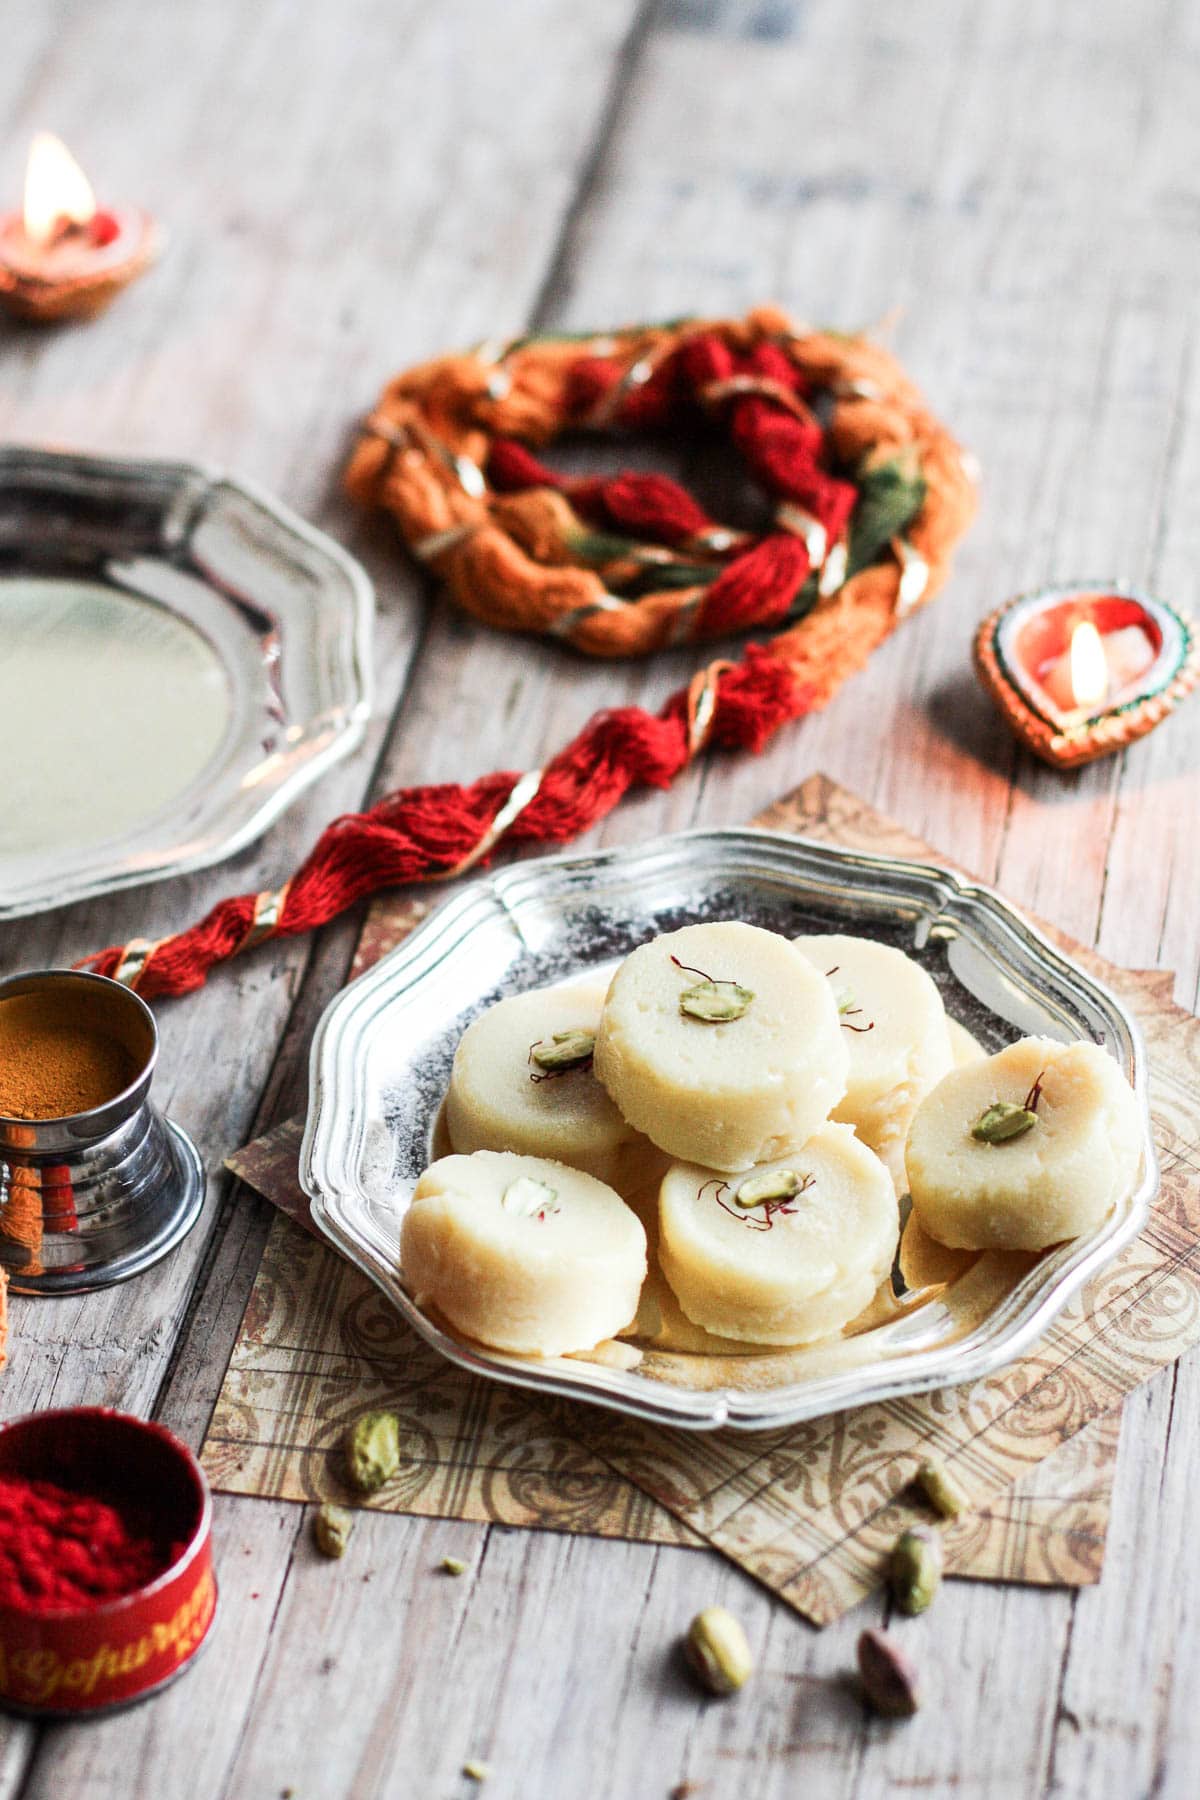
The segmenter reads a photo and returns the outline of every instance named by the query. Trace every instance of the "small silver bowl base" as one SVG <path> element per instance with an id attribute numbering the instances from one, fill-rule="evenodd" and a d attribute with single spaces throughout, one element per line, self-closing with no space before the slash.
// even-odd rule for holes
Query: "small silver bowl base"
<path id="1" fill-rule="evenodd" d="M 138 1222 L 152 1227 L 148 1235 L 139 1238 L 135 1227 L 120 1233 L 110 1255 L 88 1266 L 45 1267 L 41 1274 L 28 1275 L 9 1265 L 10 1290 L 15 1294 L 70 1296 L 88 1293 L 124 1281 L 149 1269 L 176 1248 L 198 1220 L 205 1196 L 205 1178 L 199 1155 L 185 1130 L 168 1119 L 163 1119 L 170 1167 L 156 1193 L 153 1215 Z M 43 1262 L 57 1245 L 70 1254 L 74 1242 L 69 1234 L 47 1234 L 42 1251 Z"/>

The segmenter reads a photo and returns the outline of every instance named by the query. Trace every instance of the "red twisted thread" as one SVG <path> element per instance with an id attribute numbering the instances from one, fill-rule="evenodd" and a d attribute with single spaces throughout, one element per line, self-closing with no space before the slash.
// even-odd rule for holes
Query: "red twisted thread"
<path id="1" fill-rule="evenodd" d="M 379 888 L 446 876 L 468 859 L 508 800 L 521 776 L 502 771 L 467 785 L 448 784 L 400 790 L 363 813 L 344 815 L 329 825 L 292 879 L 273 937 L 307 933 Z M 632 786 L 668 787 L 690 758 L 687 689 L 676 693 L 657 716 L 632 706 L 601 713 L 547 766 L 535 796 L 497 843 L 566 843 L 603 818 Z M 758 751 L 780 725 L 807 708 L 809 695 L 799 688 L 784 665 L 753 649 L 744 663 L 718 677 L 709 741 Z M 158 944 L 133 984 L 145 998 L 185 993 L 203 985 L 212 966 L 236 954 L 252 929 L 258 895 L 246 894 L 222 901 L 194 927 Z M 116 977 L 127 959 L 128 946 L 114 946 L 86 960 L 93 971 Z"/>
<path id="2" fill-rule="evenodd" d="M 825 702 L 915 603 L 901 589 L 902 566 L 890 552 L 814 600 L 810 560 L 844 539 L 860 487 L 836 468 L 866 472 L 881 455 L 917 460 L 926 497 L 904 530 L 923 599 L 945 578 L 951 547 L 969 521 L 975 500 L 957 448 L 888 354 L 862 341 L 815 334 L 797 338 L 782 315 L 762 309 L 747 319 L 618 333 L 620 353 L 544 339 L 515 347 L 499 360 L 509 385 L 495 397 L 496 363 L 477 356 L 439 358 L 392 383 L 350 462 L 350 492 L 392 510 L 408 540 L 469 611 L 499 627 L 552 630 L 595 654 L 630 654 L 687 636 L 704 639 L 787 619 L 807 582 L 808 611 L 767 646 L 751 645 L 737 664 L 712 663 L 655 715 L 632 706 L 599 713 L 535 778 L 500 771 L 472 783 L 411 788 L 331 823 L 281 894 L 247 894 L 222 901 L 195 927 L 155 943 L 114 946 L 86 960 L 89 967 L 126 981 L 148 998 L 200 987 L 214 965 L 268 938 L 307 932 L 381 887 L 451 877 L 511 844 L 567 842 L 602 819 L 632 786 L 665 787 L 707 745 L 758 752 L 782 724 Z M 530 449 L 583 422 L 640 430 L 685 425 L 702 413 L 718 416 L 749 470 L 780 507 L 775 526 L 757 537 L 718 526 L 680 484 L 655 474 L 580 480 L 555 474 Z M 693 586 L 647 592 L 615 605 L 613 590 L 678 552 L 686 574 L 707 557 L 712 572 Z M 591 530 L 635 536 L 598 568 L 579 565 Z M 808 404 L 819 394 L 835 396 L 825 430 Z M 463 470 L 487 476 L 483 497 Z"/>

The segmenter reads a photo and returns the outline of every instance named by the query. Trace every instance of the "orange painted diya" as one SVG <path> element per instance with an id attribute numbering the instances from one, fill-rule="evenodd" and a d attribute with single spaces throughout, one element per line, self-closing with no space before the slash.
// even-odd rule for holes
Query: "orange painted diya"
<path id="1" fill-rule="evenodd" d="M 1193 620 L 1171 607 L 1118 582 L 1047 587 L 1011 600 L 986 618 L 977 631 L 973 650 L 980 679 L 1021 742 L 1044 761 L 1060 768 L 1073 768 L 1125 747 L 1157 726 L 1200 681 L 1200 645 Z"/>

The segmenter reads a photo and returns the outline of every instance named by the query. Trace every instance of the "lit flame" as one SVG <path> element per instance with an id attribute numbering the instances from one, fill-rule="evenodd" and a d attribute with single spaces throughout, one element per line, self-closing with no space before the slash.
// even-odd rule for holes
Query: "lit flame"
<path id="1" fill-rule="evenodd" d="M 1095 625 L 1087 620 L 1075 625 L 1070 645 L 1070 670 L 1072 690 L 1076 706 L 1094 706 L 1105 698 L 1109 684 L 1109 673 L 1102 639 Z"/>
<path id="2" fill-rule="evenodd" d="M 60 139 L 48 132 L 38 132 L 31 143 L 25 182 L 23 216 L 25 235 L 34 244 L 42 248 L 51 242 L 62 224 L 87 225 L 95 215 L 96 205 L 92 188 L 79 165 Z"/>

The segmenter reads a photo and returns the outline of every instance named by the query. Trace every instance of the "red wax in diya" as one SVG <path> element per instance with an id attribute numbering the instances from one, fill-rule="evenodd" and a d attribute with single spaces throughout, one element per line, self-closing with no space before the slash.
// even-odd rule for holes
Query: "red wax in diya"
<path id="1" fill-rule="evenodd" d="M 49 133 L 38 133 L 31 145 L 23 209 L 0 215 L 0 302 L 17 317 L 42 322 L 95 314 L 150 265 L 161 249 L 161 235 L 154 219 L 142 209 L 129 206 L 98 208 L 86 177 L 64 145 Z"/>
<path id="2" fill-rule="evenodd" d="M 1115 583 L 1046 588 L 1013 600 L 986 618 L 976 634 L 975 657 L 981 680 L 1020 739 L 1041 758 L 1057 767 L 1075 767 L 1128 745 L 1160 723 L 1200 679 L 1200 645 L 1190 618 L 1148 596 Z"/>

